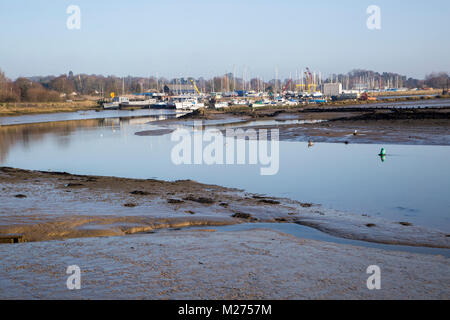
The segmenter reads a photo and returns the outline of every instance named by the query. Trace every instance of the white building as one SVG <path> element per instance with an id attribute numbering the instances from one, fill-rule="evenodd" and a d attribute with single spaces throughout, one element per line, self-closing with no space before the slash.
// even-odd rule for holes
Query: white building
<path id="1" fill-rule="evenodd" d="M 333 96 L 337 96 L 341 94 L 342 94 L 342 84 L 340 83 L 325 83 L 324 86 L 324 90 L 323 94 L 326 96 L 330 97 Z"/>

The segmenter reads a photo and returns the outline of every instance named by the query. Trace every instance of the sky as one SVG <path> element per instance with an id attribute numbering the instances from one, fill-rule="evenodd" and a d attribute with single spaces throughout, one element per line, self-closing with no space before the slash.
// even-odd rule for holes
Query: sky
<path id="1" fill-rule="evenodd" d="M 229 0 L 225 1 L 205 0 L 130 0 L 126 1 L 108 0 L 0 0 L 0 67 L 8 77 L 14 79 L 20 76 L 57 75 L 67 72 L 125 76 L 202 77 L 234 72 L 241 77 L 245 68 L 247 78 L 256 76 L 273 80 L 277 69 L 281 79 L 307 67 L 324 75 L 347 72 L 358 68 L 384 72 L 394 72 L 421 79 L 428 73 L 442 71 L 450 72 L 450 0 L 409 1 L 403 0 L 318 0 L 314 1 L 292 0 Z M 366 25 L 369 15 L 366 11 L 369 5 L 378 5 L 381 11 L 381 30 L 369 30 Z M 81 11 L 80 29 L 69 30 L 66 23 L 70 15 L 66 12 L 69 5 L 77 5 Z"/>

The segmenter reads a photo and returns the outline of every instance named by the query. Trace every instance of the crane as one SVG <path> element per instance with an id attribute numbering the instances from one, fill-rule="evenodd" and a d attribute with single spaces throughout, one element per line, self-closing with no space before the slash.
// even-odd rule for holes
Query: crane
<path id="1" fill-rule="evenodd" d="M 198 94 L 201 95 L 201 94 L 197 86 L 196 85 L 195 81 L 192 79 L 190 80 Z"/>
<path id="2" fill-rule="evenodd" d="M 313 78 L 312 74 L 309 68 L 307 67 L 306 69 L 308 74 L 309 74 L 310 81 L 312 82 Z"/>
<path id="3" fill-rule="evenodd" d="M 285 93 L 287 90 L 292 81 L 292 79 L 289 79 L 289 80 L 283 90 L 282 93 Z"/>
<path id="4" fill-rule="evenodd" d="M 308 67 L 306 68 L 307 72 L 305 72 L 306 78 L 307 78 L 308 86 L 308 90 L 310 94 L 311 92 L 311 88 L 314 88 L 314 92 L 316 89 L 315 78 L 314 80 L 311 72 L 309 68 Z"/>

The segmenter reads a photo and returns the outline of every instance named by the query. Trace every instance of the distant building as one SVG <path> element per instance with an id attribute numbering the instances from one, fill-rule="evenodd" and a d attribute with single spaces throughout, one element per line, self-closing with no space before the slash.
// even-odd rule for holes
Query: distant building
<path id="1" fill-rule="evenodd" d="M 359 91 L 365 91 L 369 89 L 368 85 L 364 83 L 356 83 L 358 84 L 354 84 L 353 89 Z"/>
<path id="2" fill-rule="evenodd" d="M 325 83 L 324 86 L 323 94 L 328 97 L 337 96 L 341 94 L 342 92 L 342 84 L 340 83 Z"/>
<path id="3" fill-rule="evenodd" d="M 191 84 L 168 84 L 164 86 L 164 92 L 167 94 L 177 95 L 180 94 L 196 94 L 196 91 L 193 85 Z"/>

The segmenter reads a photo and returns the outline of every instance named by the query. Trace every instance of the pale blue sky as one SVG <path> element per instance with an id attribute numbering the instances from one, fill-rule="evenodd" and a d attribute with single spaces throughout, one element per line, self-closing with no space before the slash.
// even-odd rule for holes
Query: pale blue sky
<path id="1" fill-rule="evenodd" d="M 434 71 L 450 71 L 450 0 L 411 1 L 393 0 L 320 0 L 316 1 L 290 0 L 229 0 L 225 1 L 203 0 L 131 0 L 127 1 L 101 0 L 0 0 L 0 67 L 10 77 L 68 73 L 70 69 L 76 73 L 148 76 L 157 74 L 168 77 L 188 76 L 207 77 L 235 70 L 240 76 L 245 65 L 251 77 L 257 75 L 266 79 L 273 78 L 277 66 L 281 77 L 288 77 L 290 72 L 307 67 L 327 75 L 331 73 L 344 73 L 354 68 L 370 69 L 381 72 L 390 71 L 422 78 L 426 73 Z M 379 32 L 366 29 L 366 8 L 373 4 L 381 6 L 382 28 Z M 68 30 L 66 8 L 73 3 L 81 8 L 81 30 Z"/>

